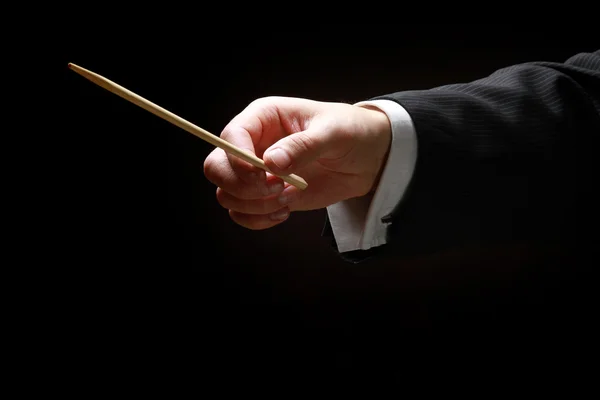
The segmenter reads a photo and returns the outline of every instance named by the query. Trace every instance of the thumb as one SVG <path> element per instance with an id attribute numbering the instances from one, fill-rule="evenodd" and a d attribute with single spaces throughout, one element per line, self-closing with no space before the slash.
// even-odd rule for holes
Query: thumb
<path id="1" fill-rule="evenodd" d="M 289 174 L 305 166 L 318 158 L 325 149 L 328 141 L 325 139 L 325 135 L 309 130 L 294 133 L 283 138 L 276 142 L 263 153 L 263 159 L 267 167 L 276 174 Z"/>

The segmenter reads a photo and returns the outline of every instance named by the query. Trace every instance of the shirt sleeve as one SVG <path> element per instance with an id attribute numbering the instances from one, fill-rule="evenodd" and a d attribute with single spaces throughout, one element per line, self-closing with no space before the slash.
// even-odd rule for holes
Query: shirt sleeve
<path id="1" fill-rule="evenodd" d="M 386 218 L 396 207 L 402 198 L 412 177 L 417 157 L 417 141 L 413 123 L 407 111 L 396 102 L 389 100 L 374 100 L 357 103 L 356 106 L 368 106 L 377 107 L 387 115 L 391 123 L 392 138 L 390 150 L 376 191 L 368 195 L 339 202 L 327 207 L 327 211 L 333 234 L 340 253 L 358 250 L 367 250 L 371 248 L 386 244 L 387 230 L 390 221 Z"/>

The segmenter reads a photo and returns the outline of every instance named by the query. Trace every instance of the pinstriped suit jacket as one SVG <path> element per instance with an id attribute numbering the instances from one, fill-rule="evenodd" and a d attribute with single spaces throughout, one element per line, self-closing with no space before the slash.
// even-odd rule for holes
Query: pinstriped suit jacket
<path id="1" fill-rule="evenodd" d="M 403 106 L 412 117 L 418 140 L 417 165 L 407 194 L 393 215 L 388 244 L 379 249 L 343 255 L 351 260 L 361 260 L 377 252 L 390 254 L 427 254 L 469 244 L 523 241 L 573 240 L 593 212 L 591 192 L 596 179 L 594 170 L 598 160 L 596 142 L 600 132 L 600 51 L 575 55 L 563 63 L 549 62 L 532 62 L 512 66 L 497 71 L 491 75 L 473 82 L 448 85 L 427 90 L 406 91 L 384 95 L 375 98 L 392 100 Z"/>

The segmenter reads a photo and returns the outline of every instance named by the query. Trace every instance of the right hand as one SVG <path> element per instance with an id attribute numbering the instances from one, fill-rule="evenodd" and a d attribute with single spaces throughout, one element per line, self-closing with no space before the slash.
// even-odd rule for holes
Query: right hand
<path id="1" fill-rule="evenodd" d="M 281 175 L 296 174 L 308 181 L 308 188 L 300 190 L 276 177 L 218 148 L 211 152 L 204 162 L 204 175 L 217 186 L 217 199 L 224 208 L 228 209 L 231 217 L 238 224 L 250 229 L 263 229 L 272 227 L 287 219 L 290 212 L 323 208 L 340 201 L 365 195 L 374 189 L 386 159 L 391 140 L 391 129 L 389 120 L 382 111 L 343 103 L 323 102 L 297 98 L 269 97 L 254 101 L 228 124 L 221 133 L 221 138 L 262 158 L 269 169 L 275 174 Z"/>

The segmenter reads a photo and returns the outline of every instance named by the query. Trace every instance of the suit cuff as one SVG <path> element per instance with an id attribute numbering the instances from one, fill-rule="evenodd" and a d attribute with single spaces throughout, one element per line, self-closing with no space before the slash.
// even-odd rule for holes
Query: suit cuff
<path id="1" fill-rule="evenodd" d="M 327 207 L 328 217 L 338 250 L 341 253 L 358 250 L 367 250 L 387 243 L 387 228 L 392 221 L 390 216 L 401 200 L 412 177 L 417 157 L 417 141 L 413 123 L 407 111 L 397 103 L 389 100 L 359 101 L 355 106 L 375 106 L 386 114 L 391 123 L 392 139 L 388 156 L 376 191 L 372 194 L 342 201 Z"/>

